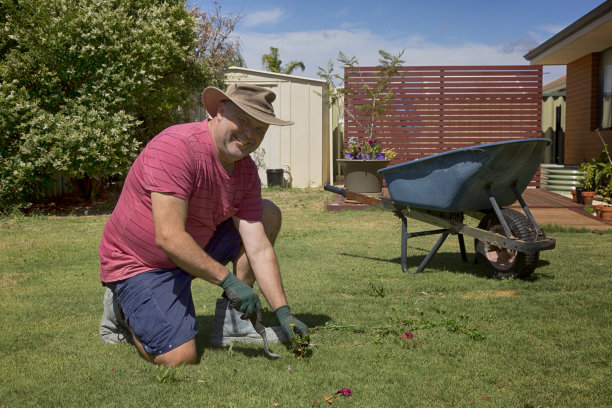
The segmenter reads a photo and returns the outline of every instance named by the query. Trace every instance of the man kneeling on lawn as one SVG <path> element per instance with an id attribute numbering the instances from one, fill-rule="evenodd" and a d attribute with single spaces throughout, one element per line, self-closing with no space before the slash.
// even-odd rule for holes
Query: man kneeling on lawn
<path id="1" fill-rule="evenodd" d="M 281 213 L 277 206 L 261 197 L 261 188 L 256 165 L 249 156 L 261 143 L 269 125 L 290 125 L 294 122 L 276 119 L 272 105 L 276 95 L 267 89 L 248 84 L 231 85 L 226 92 L 210 86 L 203 93 L 204 105 L 213 119 L 170 127 L 151 140 L 132 165 L 116 207 L 105 227 L 100 245 L 101 281 L 107 288 L 104 298 L 104 313 L 100 326 L 101 339 L 108 343 L 133 342 L 143 357 L 152 363 L 169 366 L 195 363 L 197 358 L 195 339 L 197 329 L 194 305 L 191 292 L 191 280 L 198 277 L 223 288 L 225 296 L 217 301 L 211 343 L 226 346 L 234 341 L 261 341 L 247 318 L 261 305 L 253 286 L 255 281 L 280 322 L 280 327 L 266 329 L 269 341 L 287 341 L 293 337 L 292 324 L 297 334 L 308 336 L 308 327 L 290 313 L 283 287 L 273 244 L 281 226 Z M 234 274 L 224 266 L 232 262 Z"/>

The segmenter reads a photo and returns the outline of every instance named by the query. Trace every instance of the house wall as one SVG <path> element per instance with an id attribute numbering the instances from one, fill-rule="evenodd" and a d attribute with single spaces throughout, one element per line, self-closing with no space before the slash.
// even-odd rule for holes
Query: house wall
<path id="1" fill-rule="evenodd" d="M 567 107 L 566 120 L 565 151 L 565 165 L 577 165 L 586 160 L 599 156 L 603 147 L 600 139 L 596 136 L 594 130 L 598 127 L 600 94 L 599 89 L 599 53 L 593 53 L 567 64 L 567 77 L 566 100 Z M 600 133 L 606 138 L 609 145 L 612 140 L 612 131 L 605 131 Z"/>

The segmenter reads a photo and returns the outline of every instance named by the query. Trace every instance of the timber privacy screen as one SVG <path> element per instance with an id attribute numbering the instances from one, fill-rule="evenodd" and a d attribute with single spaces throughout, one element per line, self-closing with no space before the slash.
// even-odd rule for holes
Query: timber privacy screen
<path id="1" fill-rule="evenodd" d="M 379 139 L 384 148 L 393 148 L 397 155 L 391 164 L 397 164 L 459 148 L 480 144 L 515 139 L 541 137 L 542 66 L 453 66 L 431 67 L 401 67 L 398 75 L 394 77 L 390 88 L 393 93 L 393 100 L 386 115 L 375 118 L 374 138 Z M 365 83 L 372 87 L 377 77 L 378 67 L 359 67 L 345 70 L 345 85 L 350 91 L 345 97 L 345 120 L 344 139 L 345 145 L 350 137 L 355 136 L 361 140 L 368 137 L 355 120 L 368 124 L 369 119 L 365 112 L 354 108 L 365 103 L 363 93 L 353 91 Z M 354 118 L 346 112 L 352 112 Z"/>

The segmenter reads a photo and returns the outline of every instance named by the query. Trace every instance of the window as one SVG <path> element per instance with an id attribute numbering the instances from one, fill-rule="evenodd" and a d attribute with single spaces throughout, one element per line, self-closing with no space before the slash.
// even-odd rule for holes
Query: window
<path id="1" fill-rule="evenodd" d="M 600 94 L 602 99 L 601 102 L 601 116 L 600 129 L 612 129 L 612 48 L 611 48 L 601 53 L 600 58 Z"/>

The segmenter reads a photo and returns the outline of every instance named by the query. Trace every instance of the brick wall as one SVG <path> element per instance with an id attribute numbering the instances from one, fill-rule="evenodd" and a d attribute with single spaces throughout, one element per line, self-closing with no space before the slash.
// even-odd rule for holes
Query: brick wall
<path id="1" fill-rule="evenodd" d="M 566 99 L 567 112 L 566 118 L 565 153 L 565 165 L 578 165 L 583 161 L 599 155 L 603 147 L 600 140 L 594 133 L 598 123 L 599 113 L 599 86 L 598 82 L 599 54 L 594 53 L 567 64 L 567 76 Z"/>

